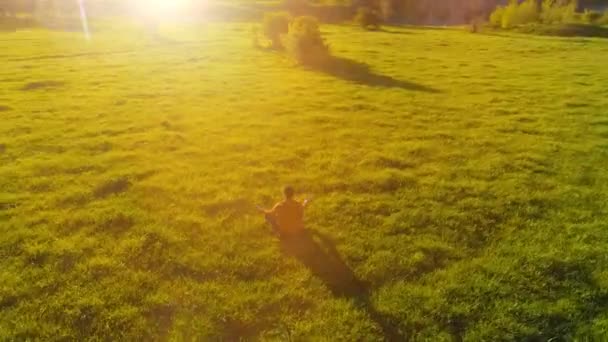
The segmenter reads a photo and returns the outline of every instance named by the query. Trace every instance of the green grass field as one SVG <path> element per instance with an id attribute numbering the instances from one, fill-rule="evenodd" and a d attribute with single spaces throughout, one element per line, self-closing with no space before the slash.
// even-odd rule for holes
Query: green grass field
<path id="1" fill-rule="evenodd" d="M 386 340 L 438 341 L 602 339 L 608 336 L 608 84 L 608 40 L 472 34 L 457 29 L 389 28 L 378 33 L 345 26 L 323 26 L 326 38 L 344 69 L 325 71 L 301 68 L 282 55 L 251 47 L 250 24 L 210 24 L 196 27 L 164 26 L 161 41 L 150 41 L 134 30 L 96 32 L 89 43 L 79 34 L 34 30 L 0 35 L 0 340 L 189 340 L 365 341 Z M 315 196 L 305 220 L 311 236 L 297 245 L 279 242 L 255 210 L 256 203 L 271 207 L 284 184 L 294 184 L 303 197 Z"/>

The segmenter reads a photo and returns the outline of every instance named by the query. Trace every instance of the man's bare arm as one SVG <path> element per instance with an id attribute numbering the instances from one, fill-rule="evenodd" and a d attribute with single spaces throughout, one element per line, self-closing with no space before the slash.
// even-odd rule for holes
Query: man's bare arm
<path id="1" fill-rule="evenodd" d="M 277 208 L 279 205 L 279 203 L 278 203 L 271 209 L 264 209 L 262 206 L 258 205 L 257 204 L 256 208 L 259 212 L 267 215 L 269 214 L 273 214 L 275 213 Z"/>
<path id="2" fill-rule="evenodd" d="M 304 206 L 302 207 L 307 207 L 307 205 L 311 202 L 312 198 L 308 198 L 304 200 L 302 204 Z"/>

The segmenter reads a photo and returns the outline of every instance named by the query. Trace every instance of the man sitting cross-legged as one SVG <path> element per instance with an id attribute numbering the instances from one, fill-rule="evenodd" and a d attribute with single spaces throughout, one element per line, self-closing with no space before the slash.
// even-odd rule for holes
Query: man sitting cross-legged
<path id="1" fill-rule="evenodd" d="M 266 220 L 271 226 L 275 233 L 280 236 L 295 236 L 304 231 L 304 224 L 303 220 L 304 214 L 304 209 L 310 201 L 308 199 L 301 203 L 294 198 L 294 189 L 290 186 L 286 186 L 283 191 L 285 198 L 284 200 L 279 202 L 270 210 L 266 210 L 262 208 L 258 207 L 258 210 L 264 214 Z"/>

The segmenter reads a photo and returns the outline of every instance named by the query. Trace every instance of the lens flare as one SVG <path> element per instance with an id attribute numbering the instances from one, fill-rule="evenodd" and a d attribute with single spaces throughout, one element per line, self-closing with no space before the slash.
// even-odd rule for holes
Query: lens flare
<path id="1" fill-rule="evenodd" d="M 166 11 L 171 11 L 175 10 L 179 8 L 181 4 L 181 1 L 173 0 L 148 0 L 147 2 L 146 0 L 146 5 L 157 11 L 163 12 Z"/>
<path id="2" fill-rule="evenodd" d="M 188 0 L 136 0 L 136 11 L 141 15 L 148 17 L 154 17 L 158 19 L 164 18 L 168 17 L 173 16 L 184 10 L 187 6 L 189 2 Z"/>
<path id="3" fill-rule="evenodd" d="M 84 5 L 84 0 L 78 0 L 80 17 L 83 30 L 83 32 L 87 41 L 91 39 L 90 34 L 86 12 L 85 3 Z"/>

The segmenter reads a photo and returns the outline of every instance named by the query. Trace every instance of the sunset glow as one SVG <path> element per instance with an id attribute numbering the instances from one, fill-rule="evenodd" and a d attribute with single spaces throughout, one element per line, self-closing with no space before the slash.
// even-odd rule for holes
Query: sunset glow
<path id="1" fill-rule="evenodd" d="M 142 15 L 150 17 L 161 18 L 174 15 L 186 9 L 191 2 L 188 0 L 139 0 L 135 2 L 135 8 L 136 14 Z"/>

